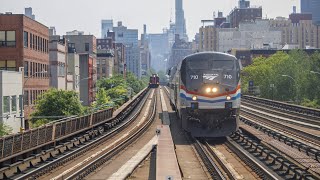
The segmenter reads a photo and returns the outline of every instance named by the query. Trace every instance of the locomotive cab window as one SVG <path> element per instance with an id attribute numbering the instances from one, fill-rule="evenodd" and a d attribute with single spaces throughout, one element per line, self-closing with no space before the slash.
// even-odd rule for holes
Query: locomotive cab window
<path id="1" fill-rule="evenodd" d="M 215 60 L 213 65 L 212 66 L 213 71 L 215 69 L 220 69 L 233 70 L 234 68 L 235 62 L 232 60 Z"/>

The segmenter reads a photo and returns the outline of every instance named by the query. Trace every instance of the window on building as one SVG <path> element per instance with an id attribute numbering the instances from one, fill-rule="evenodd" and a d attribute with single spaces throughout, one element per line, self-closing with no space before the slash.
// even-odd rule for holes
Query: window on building
<path id="1" fill-rule="evenodd" d="M 29 48 L 32 49 L 32 45 L 33 41 L 31 40 L 33 40 L 32 36 L 33 36 L 31 32 L 30 34 L 30 42 L 29 40 L 30 45 L 29 43 Z"/>
<path id="2" fill-rule="evenodd" d="M 30 71 L 30 76 L 32 76 L 34 71 L 33 70 L 33 62 L 30 62 L 30 69 L 29 67 Z"/>
<path id="3" fill-rule="evenodd" d="M 5 33 L 6 35 L 5 31 L 0 31 L 0 47 L 6 46 L 6 36 Z"/>
<path id="4" fill-rule="evenodd" d="M 42 52 L 42 39 L 43 38 L 39 37 L 39 51 Z"/>
<path id="5" fill-rule="evenodd" d="M 45 39 L 41 38 L 41 52 L 44 52 L 44 40 Z"/>
<path id="6" fill-rule="evenodd" d="M 6 61 L 0 61 L 0 70 L 5 70 L 6 68 Z"/>
<path id="7" fill-rule="evenodd" d="M 43 40 L 43 50 L 42 50 L 44 54 L 46 51 L 46 42 L 44 38 Z"/>
<path id="8" fill-rule="evenodd" d="M 35 63 L 35 77 L 38 77 L 39 73 L 38 74 L 39 70 L 39 64 L 37 63 Z"/>
<path id="9" fill-rule="evenodd" d="M 16 45 L 15 31 L 0 31 L 0 47 L 15 47 Z"/>
<path id="10" fill-rule="evenodd" d="M 11 96 L 11 110 L 12 112 L 16 112 L 17 110 L 17 96 Z"/>
<path id="11" fill-rule="evenodd" d="M 29 105 L 29 91 L 25 90 L 27 91 L 24 91 L 24 105 Z"/>
<path id="12" fill-rule="evenodd" d="M 7 40 L 6 38 L 7 42 L 7 47 L 15 47 L 16 45 L 16 38 L 15 31 L 6 31 L 6 36 Z"/>
<path id="13" fill-rule="evenodd" d="M 23 100 L 22 96 L 23 97 L 24 96 L 20 95 L 19 96 L 19 106 L 20 110 L 24 108 L 22 106 Z"/>
<path id="14" fill-rule="evenodd" d="M 85 43 L 85 51 L 89 51 L 89 43 Z"/>
<path id="15" fill-rule="evenodd" d="M 29 40 L 28 36 L 29 38 L 28 32 L 24 31 L 24 38 L 23 36 L 24 40 L 24 47 L 27 48 L 28 46 L 28 38 Z"/>
<path id="16" fill-rule="evenodd" d="M 48 48 L 47 44 L 47 40 L 45 40 L 45 53 L 47 53 L 47 48 Z"/>
<path id="17" fill-rule="evenodd" d="M 29 70 L 29 66 L 28 61 L 24 61 L 24 76 L 27 77 L 28 77 Z"/>
<path id="18" fill-rule="evenodd" d="M 37 36 L 37 50 L 40 51 L 40 38 L 41 37 Z"/>
<path id="19" fill-rule="evenodd" d="M 33 99 L 32 104 L 35 104 L 35 102 L 37 98 L 36 92 L 38 92 L 36 90 L 32 90 L 33 94 Z"/>
<path id="20" fill-rule="evenodd" d="M 6 115 L 6 113 L 10 113 L 10 96 L 3 96 L 3 111 Z"/>
<path id="21" fill-rule="evenodd" d="M 34 40 L 35 44 L 35 50 L 38 50 L 38 36 L 35 36 L 35 42 Z"/>
<path id="22" fill-rule="evenodd" d="M 35 49 L 36 47 L 36 38 L 34 34 L 33 37 L 33 47 L 31 48 Z"/>
<path id="23" fill-rule="evenodd" d="M 63 63 L 59 63 L 58 66 L 58 76 L 63 77 L 65 76 L 65 64 Z"/>
<path id="24" fill-rule="evenodd" d="M 39 64 L 39 72 L 43 72 L 42 65 L 43 67 L 43 64 Z M 43 73 L 39 73 L 39 77 L 42 78 L 43 77 Z"/>
<path id="25" fill-rule="evenodd" d="M 0 70 L 2 70 L 15 71 L 16 69 L 16 61 L 14 60 L 3 60 L 5 61 L 0 61 Z"/>
<path id="26" fill-rule="evenodd" d="M 16 61 L 12 60 L 7 60 L 7 69 L 5 70 L 14 71 L 16 70 Z"/>

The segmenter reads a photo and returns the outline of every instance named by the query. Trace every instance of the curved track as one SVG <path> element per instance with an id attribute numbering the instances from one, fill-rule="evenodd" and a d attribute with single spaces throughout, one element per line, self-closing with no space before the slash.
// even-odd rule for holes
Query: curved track
<path id="1" fill-rule="evenodd" d="M 43 177 L 47 173 L 53 173 L 48 178 L 55 174 L 55 169 L 63 166 L 68 167 L 64 164 L 69 164 L 82 158 L 86 154 L 90 153 L 93 149 L 98 148 L 105 141 L 114 135 L 122 131 L 132 124 L 137 116 L 139 115 L 141 110 L 146 102 L 150 93 L 147 93 L 146 97 L 137 99 L 137 103 L 132 104 L 133 108 L 134 106 L 132 114 L 126 113 L 119 113 L 122 115 L 115 120 L 118 122 L 112 122 L 115 124 L 109 124 L 109 123 L 104 126 L 109 127 L 113 127 L 105 132 L 100 131 L 101 135 L 96 137 L 91 138 L 86 141 L 84 141 L 80 144 L 77 145 L 73 148 L 68 149 L 59 155 L 48 159 L 35 167 L 28 168 L 25 172 L 16 175 L 11 178 L 17 179 L 21 179 Z"/>

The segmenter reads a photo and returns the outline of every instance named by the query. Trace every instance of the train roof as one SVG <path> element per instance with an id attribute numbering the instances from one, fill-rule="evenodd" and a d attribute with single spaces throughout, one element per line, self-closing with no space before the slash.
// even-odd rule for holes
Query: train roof
<path id="1" fill-rule="evenodd" d="M 184 59 L 188 59 L 193 58 L 200 56 L 207 56 L 218 57 L 225 56 L 223 57 L 228 57 L 234 59 L 236 59 L 236 57 L 230 54 L 219 52 L 207 51 L 209 52 L 200 52 L 189 55 L 184 58 Z"/>

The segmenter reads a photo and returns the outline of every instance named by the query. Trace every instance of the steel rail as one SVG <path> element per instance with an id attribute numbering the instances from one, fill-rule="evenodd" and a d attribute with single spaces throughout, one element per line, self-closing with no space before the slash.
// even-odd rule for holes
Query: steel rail
<path id="1" fill-rule="evenodd" d="M 77 157 L 96 146 L 103 141 L 108 138 L 112 135 L 119 132 L 132 123 L 135 118 L 139 115 L 143 106 L 147 100 L 148 98 L 149 93 L 146 93 L 143 98 L 144 100 L 140 102 L 142 103 L 138 103 L 134 106 L 138 106 L 132 108 L 131 111 L 136 111 L 136 113 L 132 115 L 129 119 L 118 126 L 105 133 L 101 136 L 96 139 L 93 140 L 88 143 L 84 144 L 76 149 L 66 153 L 64 153 L 64 155 L 57 158 L 53 158 L 53 160 L 48 163 L 47 164 L 34 167 L 31 171 L 27 172 L 23 172 L 23 174 L 18 176 L 14 178 L 18 180 L 20 179 L 35 178 L 36 178 L 67 162 Z M 129 113 L 120 117 L 124 119 Z"/>
<path id="2" fill-rule="evenodd" d="M 104 153 L 97 158 L 93 160 L 93 161 L 76 171 L 71 173 L 72 174 L 67 176 L 62 178 L 66 180 L 73 179 L 82 179 L 88 175 L 102 165 L 111 158 L 116 155 L 126 147 L 138 139 L 148 128 L 152 123 L 154 119 L 156 112 L 157 98 L 155 95 L 155 98 L 151 114 L 148 119 L 146 123 L 136 132 L 131 135 L 119 144 L 110 150 Z"/>

